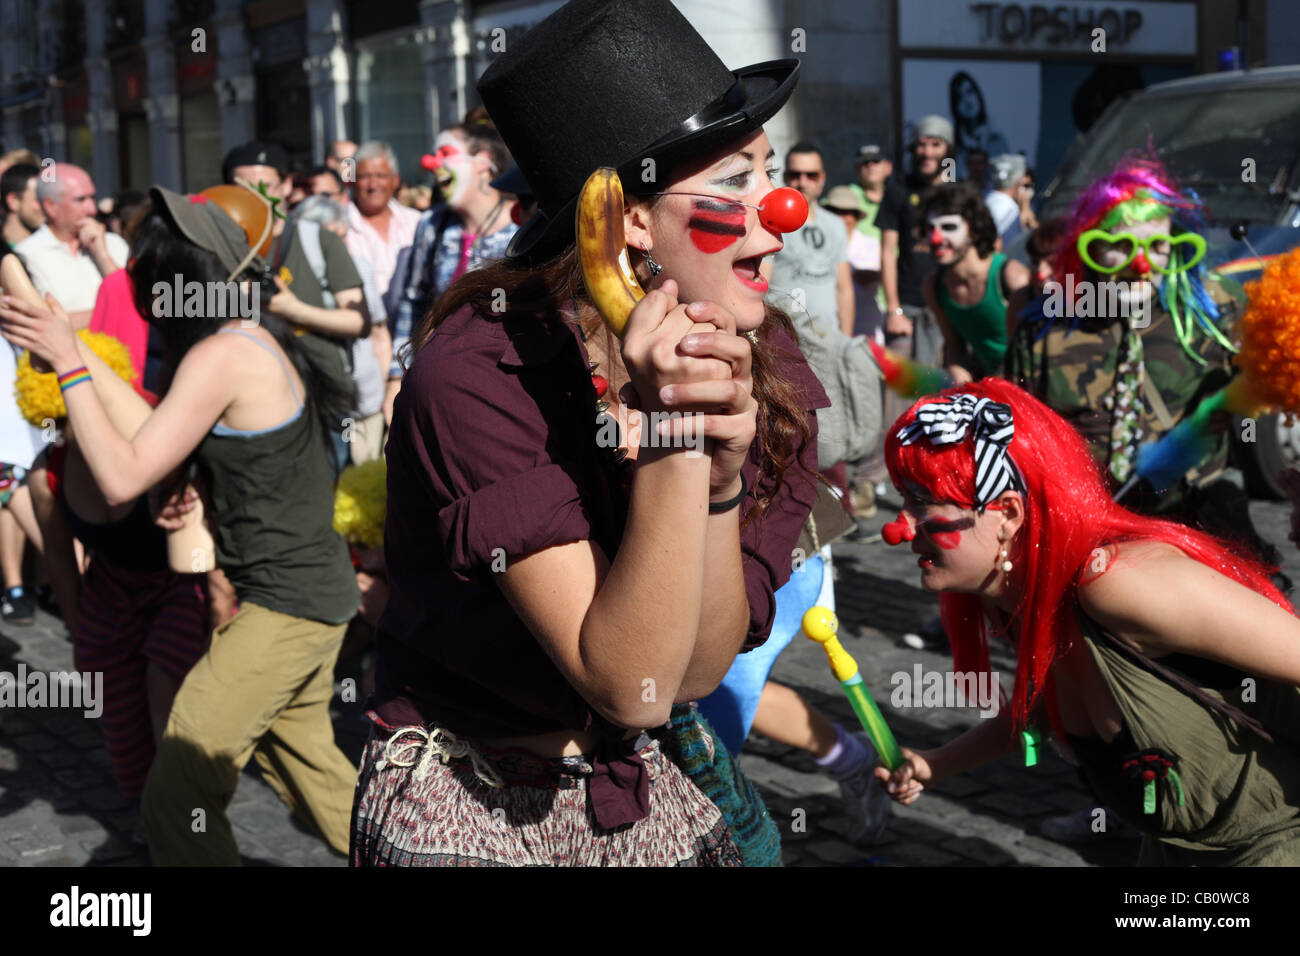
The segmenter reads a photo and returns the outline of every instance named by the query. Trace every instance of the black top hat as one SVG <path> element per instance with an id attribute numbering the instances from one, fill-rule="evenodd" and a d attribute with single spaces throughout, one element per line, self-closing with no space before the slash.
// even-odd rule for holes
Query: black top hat
<path id="1" fill-rule="evenodd" d="M 644 159 L 655 160 L 655 192 L 664 187 L 667 170 L 684 159 L 704 155 L 761 127 L 790 98 L 800 65 L 796 59 L 769 61 L 731 72 L 669 0 L 572 0 L 514 42 L 486 69 L 477 87 L 483 102 L 538 200 L 541 212 L 521 228 L 509 245 L 506 256 L 539 259 L 558 253 L 573 237 L 575 200 L 589 174 L 602 165 L 616 167 L 631 193 L 643 183 Z"/>
<path id="2" fill-rule="evenodd" d="M 531 186 L 518 166 L 514 166 L 509 171 L 490 182 L 491 187 L 500 191 L 520 197 L 533 198 L 534 194 Z"/>

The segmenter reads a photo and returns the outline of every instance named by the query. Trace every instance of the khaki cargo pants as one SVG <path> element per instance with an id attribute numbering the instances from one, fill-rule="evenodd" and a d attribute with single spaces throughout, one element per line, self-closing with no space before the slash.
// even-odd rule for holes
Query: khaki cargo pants
<path id="1" fill-rule="evenodd" d="M 243 602 L 238 614 L 214 632 L 211 646 L 186 677 L 177 694 L 142 797 L 142 817 L 154 865 L 240 865 L 241 859 L 226 813 L 249 757 L 255 755 L 265 780 L 289 808 L 339 853 L 347 854 L 356 769 L 336 745 L 328 707 L 333 691 L 333 670 L 347 624 L 325 625 Z"/>

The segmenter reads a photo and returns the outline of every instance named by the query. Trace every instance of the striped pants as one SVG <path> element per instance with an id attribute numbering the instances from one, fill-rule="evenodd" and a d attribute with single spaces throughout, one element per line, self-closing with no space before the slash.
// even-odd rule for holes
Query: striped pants
<path id="1" fill-rule="evenodd" d="M 147 668 L 151 662 L 179 684 L 205 650 L 210 624 L 205 575 L 176 574 L 168 570 L 146 572 L 125 570 L 95 556 L 84 576 L 74 643 L 77 669 L 103 673 L 103 710 L 99 720 L 114 774 L 122 794 L 130 799 L 140 795 L 156 752 L 147 689 Z"/>

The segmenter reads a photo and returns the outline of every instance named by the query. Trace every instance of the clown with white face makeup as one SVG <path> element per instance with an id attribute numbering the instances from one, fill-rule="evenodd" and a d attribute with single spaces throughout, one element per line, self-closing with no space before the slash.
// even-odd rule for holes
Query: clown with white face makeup
<path id="1" fill-rule="evenodd" d="M 997 234 L 993 221 L 979 193 L 969 184 L 943 184 L 932 189 L 922 200 L 921 227 L 938 270 L 922 283 L 928 306 L 936 317 L 944 338 L 944 363 L 955 382 L 962 384 L 987 375 L 1000 374 L 1007 337 L 1007 302 L 1015 292 L 1029 284 L 1028 268 L 995 251 Z"/>
<path id="2" fill-rule="evenodd" d="M 473 192 L 487 193 L 490 188 L 488 181 L 498 172 L 487 150 L 480 151 L 476 156 L 471 153 L 463 135 L 450 129 L 440 133 L 435 140 L 433 155 L 426 164 L 433 170 L 437 187 L 444 202 L 458 211 L 463 211 L 467 196 Z"/>
<path id="3" fill-rule="evenodd" d="M 1133 481 L 1121 500 L 1127 509 L 1182 523 L 1237 542 L 1243 552 L 1274 567 L 1280 564 L 1278 551 L 1253 524 L 1248 495 L 1223 473 L 1230 461 L 1232 416 L 1219 412 L 1209 417 L 1212 434 L 1196 464 L 1158 490 L 1144 477 L 1134 481 L 1142 449 L 1164 438 L 1234 373 L 1228 334 L 1240 307 L 1205 268 L 1204 205 L 1153 158 L 1129 157 L 1080 192 L 1062 223 L 1051 262 L 1052 278 L 1024 310 L 1006 351 L 1007 378 L 1038 397 L 1085 439 L 1095 465 L 1103 469 L 1110 494 Z M 1048 821 L 1062 835 L 1081 834 L 1087 827 L 1080 818 Z M 1271 579 L 1285 591 L 1290 581 L 1278 570 Z M 1224 648 L 1233 644 L 1226 633 L 1218 638 Z"/>
<path id="4" fill-rule="evenodd" d="M 1197 395 L 1226 380 L 1232 347 L 1225 333 L 1237 306 L 1204 270 L 1206 243 L 1199 231 L 1204 209 L 1194 194 L 1182 192 L 1163 167 L 1151 160 L 1129 159 L 1082 191 L 1066 220 L 1050 266 L 1053 274 L 1042 295 L 1028 304 L 1007 352 L 1008 379 L 1025 385 L 1076 424 L 1090 442 L 1097 459 L 1120 484 L 1130 479 L 1140 445 L 1166 433 L 1193 405 Z M 1181 480 L 1158 502 L 1153 490 L 1134 490 L 1148 499 L 1145 505 L 1126 498 L 1130 506 L 1182 510 L 1176 502 L 1188 496 Z M 1226 465 L 1227 442 L 1217 442 L 1215 451 L 1187 481 L 1202 482 Z M 1243 503 L 1235 518 L 1211 524 L 1220 534 L 1248 525 Z"/>
<path id="5" fill-rule="evenodd" d="M 815 413 L 829 401 L 797 349 L 789 317 L 766 303 L 762 264 L 807 217 L 804 197 L 772 183 L 774 150 L 763 128 L 793 93 L 801 61 L 788 58 L 730 70 L 669 0 L 570 0 L 509 44 L 480 77 L 476 90 L 537 199 L 538 210 L 500 251 L 491 247 L 510 225 L 510 208 L 483 185 L 508 164 L 479 125 L 451 131 L 425 166 L 436 174 L 449 205 L 429 217 L 428 266 L 417 270 L 407 301 L 445 291 L 420 317 L 390 429 L 385 551 L 391 593 L 380 624 L 371 736 L 358 778 L 352 858 L 355 865 L 764 865 L 780 861 L 776 827 L 735 767 L 717 772 L 728 751 L 688 702 L 714 692 L 743 648 L 765 644 L 774 627 L 777 594 L 793 573 L 790 556 L 817 495 Z M 632 271 L 645 290 L 617 337 L 605 322 L 579 262 L 576 210 L 584 182 L 604 167 L 618 171 L 625 203 L 586 225 L 607 239 L 605 268 Z M 649 417 L 636 442 L 630 412 Z M 692 780 L 707 772 L 732 793 Z"/>
<path id="6" fill-rule="evenodd" d="M 439 203 L 423 215 L 415 231 L 408 271 L 393 277 L 389 296 L 394 355 L 389 369 L 384 411 L 389 422 L 404 370 L 403 360 L 413 327 L 454 280 L 488 262 L 501 259 L 519 227 L 511 218 L 511 204 L 490 182 L 510 166 L 509 152 L 491 124 L 479 123 L 469 126 L 458 124 L 441 131 L 434 141 L 432 152 L 424 157 L 421 165 L 433 174 Z"/>
<path id="7" fill-rule="evenodd" d="M 939 265 L 950 265 L 962 259 L 970 247 L 970 230 L 962 216 L 954 213 L 948 214 L 927 216 L 925 224 L 933 257 Z"/>

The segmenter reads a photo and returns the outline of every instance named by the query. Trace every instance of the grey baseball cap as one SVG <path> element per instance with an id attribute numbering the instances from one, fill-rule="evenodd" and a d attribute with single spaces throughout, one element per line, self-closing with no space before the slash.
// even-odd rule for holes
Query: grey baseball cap
<path id="1" fill-rule="evenodd" d="M 244 231 L 216 202 L 201 194 L 183 195 L 156 185 L 149 190 L 156 208 L 164 208 L 183 236 L 196 245 L 216 255 L 226 270 L 236 279 L 258 276 L 267 269 L 261 257 L 250 256 L 250 246 Z"/>
<path id="2" fill-rule="evenodd" d="M 942 139 L 951 145 L 955 142 L 954 130 L 950 121 L 942 116 L 932 114 L 923 117 L 916 123 L 915 140 L 927 137 L 932 137 Z"/>
<path id="3" fill-rule="evenodd" d="M 1027 163 L 1025 157 L 1018 154 L 1001 154 L 991 159 L 990 164 L 992 184 L 994 189 L 1004 189 L 1018 184 L 1027 173 Z"/>

